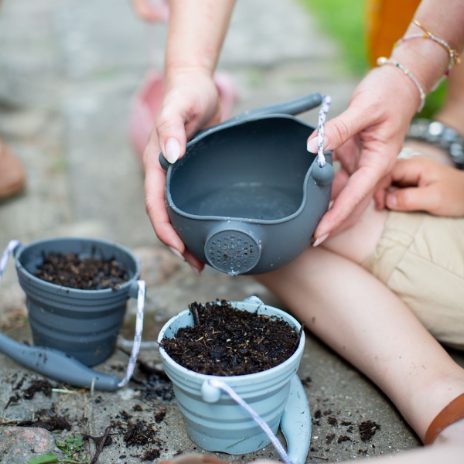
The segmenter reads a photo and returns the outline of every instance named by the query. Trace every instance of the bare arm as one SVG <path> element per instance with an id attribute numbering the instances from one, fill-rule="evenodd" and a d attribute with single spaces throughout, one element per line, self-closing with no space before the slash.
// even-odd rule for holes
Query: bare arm
<path id="1" fill-rule="evenodd" d="M 355 91 L 348 109 L 339 116 L 328 122 L 326 127 L 327 147 L 336 151 L 336 155 L 350 176 L 346 185 L 335 201 L 332 209 L 325 214 L 316 231 L 315 237 L 319 242 L 346 226 L 347 218 L 353 217 L 353 213 L 373 192 L 380 179 L 391 170 L 402 145 L 409 123 L 420 105 L 421 100 L 419 91 L 411 78 L 394 66 L 386 65 L 372 70 L 363 80 Z M 417 39 L 404 42 L 392 52 L 392 58 L 409 70 L 417 79 L 424 92 L 429 93 L 448 67 L 448 54 L 445 48 L 433 41 Z M 448 42 L 450 46 L 460 52 L 464 45 L 464 2 L 460 0 L 423 0 L 414 17 L 430 31 Z M 421 32 L 417 26 L 411 24 L 407 34 Z"/>

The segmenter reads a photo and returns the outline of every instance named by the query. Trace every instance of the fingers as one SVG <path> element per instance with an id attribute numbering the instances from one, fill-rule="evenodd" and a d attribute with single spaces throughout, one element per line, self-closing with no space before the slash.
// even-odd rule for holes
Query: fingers
<path id="1" fill-rule="evenodd" d="M 378 170 L 369 166 L 365 166 L 358 169 L 348 180 L 346 185 L 335 200 L 332 208 L 324 214 L 314 234 L 315 242 L 319 244 L 329 236 L 332 235 L 343 227 L 343 223 L 348 220 L 350 216 L 357 207 L 360 204 L 371 195 L 378 181 L 379 175 Z"/>
<path id="2" fill-rule="evenodd" d="M 166 208 L 164 196 L 165 194 L 165 172 L 161 167 L 157 158 L 151 155 L 152 149 L 150 144 L 146 150 L 144 156 L 145 178 L 145 200 L 146 210 L 155 232 L 160 240 L 173 250 L 176 250 L 178 255 L 183 256 L 185 250 L 185 246 L 171 225 Z"/>
<path id="3" fill-rule="evenodd" d="M 326 140 L 324 142 L 325 149 L 332 150 L 336 149 L 345 143 L 357 134 L 371 122 L 364 116 L 362 112 L 358 110 L 356 106 L 350 106 L 346 111 L 326 123 L 325 128 L 325 136 Z M 317 153 L 317 133 L 315 130 L 308 139 L 307 149 L 312 153 Z"/>
<path id="4" fill-rule="evenodd" d="M 441 196 L 438 189 L 433 185 L 429 186 L 421 187 L 403 188 L 390 192 L 386 196 L 386 205 L 390 210 L 399 211 L 428 211 L 432 213 L 440 207 L 441 203 Z"/>
<path id="5" fill-rule="evenodd" d="M 332 186 L 331 198 L 332 200 L 338 197 L 338 196 L 343 189 L 346 185 L 349 179 L 349 175 L 348 174 L 344 169 L 339 169 L 335 174 Z"/>
<path id="6" fill-rule="evenodd" d="M 166 22 L 168 20 L 169 12 L 168 5 L 166 0 L 133 0 L 133 6 L 136 13 L 140 18 L 146 21 L 151 22 L 162 21 Z"/>
<path id="7" fill-rule="evenodd" d="M 423 157 L 415 157 L 410 159 L 401 159 L 396 162 L 391 172 L 392 182 L 398 185 L 405 186 L 419 185 L 424 172 L 428 169 L 429 164 L 429 160 Z"/>
<path id="8" fill-rule="evenodd" d="M 185 127 L 185 119 L 181 111 L 175 107 L 172 107 L 168 110 L 162 110 L 157 120 L 156 130 L 156 134 L 152 134 L 152 137 L 155 136 L 159 142 L 159 146 L 164 156 L 171 164 L 176 162 L 184 154 L 186 149 L 187 137 Z M 158 146 L 158 145 L 151 145 L 151 147 Z M 147 148 L 148 150 L 150 147 L 150 143 Z"/>

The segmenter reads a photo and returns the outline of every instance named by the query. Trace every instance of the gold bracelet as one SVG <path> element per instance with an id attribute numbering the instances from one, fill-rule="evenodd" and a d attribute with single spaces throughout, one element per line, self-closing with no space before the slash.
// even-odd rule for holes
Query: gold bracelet
<path id="1" fill-rule="evenodd" d="M 413 24 L 419 28 L 423 32 L 420 34 L 414 34 L 401 38 L 395 43 L 394 48 L 407 41 L 415 39 L 427 39 L 431 40 L 436 43 L 440 46 L 447 52 L 448 56 L 448 68 L 444 75 L 448 75 L 450 70 L 457 64 L 459 64 L 461 60 L 460 59 L 459 52 L 451 47 L 447 41 L 431 32 L 423 25 L 417 20 L 413 20 Z"/>
<path id="2" fill-rule="evenodd" d="M 396 60 L 390 58 L 382 57 L 377 58 L 377 65 L 380 66 L 389 65 L 393 66 L 398 69 L 409 78 L 413 82 L 419 93 L 420 99 L 420 103 L 419 107 L 417 111 L 420 112 L 423 107 L 425 102 L 426 94 L 421 84 L 415 75 L 406 67 Z"/>

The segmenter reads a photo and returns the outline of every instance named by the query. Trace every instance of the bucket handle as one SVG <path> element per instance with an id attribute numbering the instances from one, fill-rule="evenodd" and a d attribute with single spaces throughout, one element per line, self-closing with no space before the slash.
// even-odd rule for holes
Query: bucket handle
<path id="1" fill-rule="evenodd" d="M 223 122 L 200 131 L 193 136 L 189 143 L 193 142 L 198 136 L 210 131 L 215 131 L 232 126 L 238 123 L 244 122 L 257 117 L 278 114 L 297 115 L 315 108 L 319 106 L 323 102 L 323 98 L 321 94 L 316 92 L 287 102 L 267 106 L 243 112 L 238 115 Z M 164 170 L 167 170 L 171 164 L 167 160 L 161 152 L 159 158 L 160 164 Z"/>
<path id="2" fill-rule="evenodd" d="M 0 351 L 25 367 L 55 380 L 62 381 L 75 386 L 86 387 L 92 390 L 114 391 L 127 385 L 134 371 L 141 343 L 146 286 L 144 281 L 138 280 L 130 290 L 130 297 L 137 297 L 137 308 L 136 325 L 133 345 L 125 376 L 121 379 L 89 368 L 82 363 L 61 351 L 46 347 L 23 345 L 0 333 Z M 15 253 L 21 244 L 16 240 L 11 240 L 5 249 L 0 260 L 0 282 L 1 282 L 9 257 Z"/>
<path id="3" fill-rule="evenodd" d="M 236 393 L 228 384 L 221 380 L 215 378 L 213 379 L 209 379 L 204 381 L 201 388 L 202 397 L 204 401 L 212 403 L 219 401 L 221 390 L 224 392 L 234 401 L 247 412 L 268 437 L 282 460 L 286 464 L 295 464 L 290 458 L 282 445 L 267 423 L 259 416 L 257 412 Z"/>

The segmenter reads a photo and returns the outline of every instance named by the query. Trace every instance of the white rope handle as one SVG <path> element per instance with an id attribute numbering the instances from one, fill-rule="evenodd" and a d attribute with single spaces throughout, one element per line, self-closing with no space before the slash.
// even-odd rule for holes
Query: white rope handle
<path id="1" fill-rule="evenodd" d="M 207 382 L 213 387 L 220 389 L 226 393 L 240 406 L 249 414 L 259 427 L 263 430 L 270 440 L 276 450 L 285 464 L 293 464 L 285 450 L 280 442 L 269 426 L 257 413 L 254 409 L 250 406 L 226 383 L 218 379 L 211 379 Z"/>
<path id="2" fill-rule="evenodd" d="M 13 254 L 16 249 L 20 244 L 21 243 L 17 240 L 11 240 L 8 244 L 6 248 L 4 249 L 0 262 L 0 281 L 1 281 L 8 262 L 9 257 Z"/>
<path id="3" fill-rule="evenodd" d="M 135 331 L 131 354 L 129 360 L 125 376 L 118 384 L 119 389 L 126 386 L 133 374 L 136 364 L 141 344 L 142 338 L 143 327 L 144 309 L 145 301 L 146 285 L 144 281 L 138 280 L 137 306 L 136 319 Z"/>
<path id="4" fill-rule="evenodd" d="M 318 141 L 318 153 L 317 155 L 319 168 L 325 166 L 326 162 L 324 152 L 325 130 L 325 125 L 327 117 L 328 112 L 330 108 L 332 100 L 330 96 L 324 96 L 322 102 L 319 112 L 318 119 L 317 133 Z"/>

